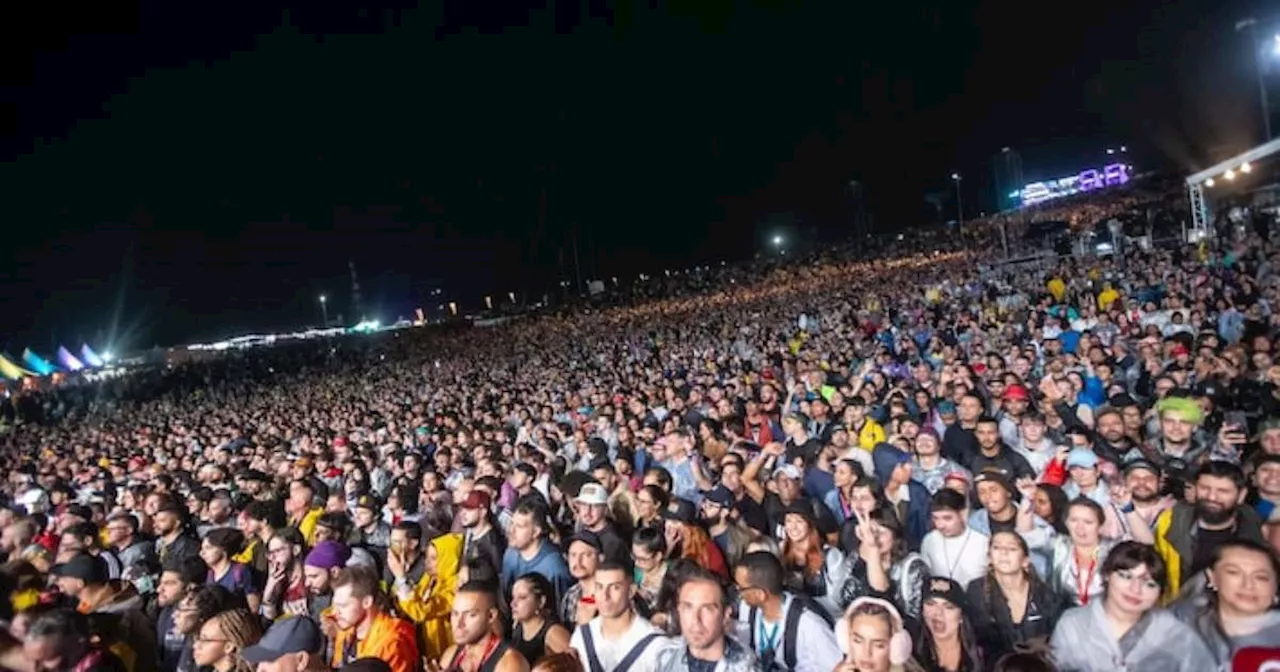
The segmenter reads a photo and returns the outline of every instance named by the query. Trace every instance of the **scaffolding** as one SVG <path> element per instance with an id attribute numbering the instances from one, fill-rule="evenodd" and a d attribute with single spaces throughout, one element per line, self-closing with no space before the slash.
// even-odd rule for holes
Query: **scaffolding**
<path id="1" fill-rule="evenodd" d="M 1197 241 L 1210 235 L 1210 223 L 1209 208 L 1204 193 L 1205 188 L 1214 186 L 1216 178 L 1222 177 L 1229 180 L 1238 172 L 1249 172 L 1251 163 L 1259 161 L 1280 151 L 1280 137 L 1187 177 L 1186 182 L 1191 210 L 1192 229 L 1190 233 Z"/>

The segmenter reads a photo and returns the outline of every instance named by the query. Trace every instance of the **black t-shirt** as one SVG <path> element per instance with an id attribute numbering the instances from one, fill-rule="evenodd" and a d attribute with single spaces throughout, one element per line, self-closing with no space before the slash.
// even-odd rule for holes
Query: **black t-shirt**
<path id="1" fill-rule="evenodd" d="M 624 539 L 613 524 L 609 523 L 600 531 L 595 533 L 601 541 L 603 555 L 608 559 L 616 561 L 628 560 L 631 552 L 631 547 L 629 541 Z"/>
<path id="2" fill-rule="evenodd" d="M 998 471 L 1012 482 L 1024 477 L 1035 479 L 1036 475 L 1034 470 L 1026 459 L 1004 445 L 1000 445 L 998 452 L 995 456 L 989 457 L 983 454 L 980 450 L 970 455 L 968 459 L 960 462 L 964 466 L 973 474 L 978 474 L 987 469 L 993 469 Z"/>
<path id="3" fill-rule="evenodd" d="M 773 531 L 769 524 L 769 518 L 764 507 L 749 496 L 745 494 L 735 502 L 734 507 L 738 514 L 739 519 L 750 528 L 766 535 L 771 535 Z"/>
<path id="4" fill-rule="evenodd" d="M 990 531 L 989 536 L 998 532 L 1016 532 L 1016 524 L 1017 520 L 1016 515 L 1005 521 L 999 521 L 988 516 Z"/>
<path id="5" fill-rule="evenodd" d="M 1238 531 L 1233 527 L 1221 530 L 1210 530 L 1201 528 L 1197 530 L 1194 542 L 1193 557 L 1190 574 L 1193 575 L 1210 565 L 1213 553 L 1217 546 L 1236 537 Z"/>
<path id="6" fill-rule="evenodd" d="M 686 654 L 686 659 L 689 672 L 714 672 L 720 661 L 706 661 L 695 657 L 690 654 Z"/>

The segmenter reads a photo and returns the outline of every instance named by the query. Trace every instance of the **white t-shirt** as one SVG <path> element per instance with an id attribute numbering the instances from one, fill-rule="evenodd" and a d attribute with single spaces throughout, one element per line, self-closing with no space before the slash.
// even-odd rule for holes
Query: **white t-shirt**
<path id="1" fill-rule="evenodd" d="M 630 628 L 619 638 L 610 640 L 605 638 L 601 631 L 601 617 L 594 618 L 586 625 L 590 630 L 596 655 L 604 672 L 612 672 L 641 640 L 651 632 L 661 635 L 649 643 L 644 651 L 634 662 L 628 672 L 657 672 L 658 652 L 667 647 L 674 646 L 674 642 L 646 619 L 636 615 L 632 620 Z M 573 629 L 570 645 L 576 651 L 585 668 L 590 669 L 588 653 L 582 636 L 581 627 Z"/>
<path id="2" fill-rule="evenodd" d="M 965 533 L 953 538 L 944 537 L 938 530 L 931 531 L 922 539 L 921 554 L 929 564 L 931 575 L 950 578 L 965 587 L 973 580 L 985 575 L 988 563 L 988 555 L 989 537 L 966 527 Z"/>

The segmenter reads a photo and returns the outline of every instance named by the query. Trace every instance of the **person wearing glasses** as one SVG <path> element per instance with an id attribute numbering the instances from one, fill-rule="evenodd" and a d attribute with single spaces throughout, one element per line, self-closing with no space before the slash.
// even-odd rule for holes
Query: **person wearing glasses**
<path id="1" fill-rule="evenodd" d="M 223 587 L 216 585 L 203 585 L 189 593 L 181 599 L 173 615 L 173 628 L 176 634 L 183 638 L 183 645 L 176 664 L 176 672 L 196 672 L 199 668 L 194 657 L 195 640 L 203 625 L 217 614 L 229 608 L 236 598 Z"/>
<path id="2" fill-rule="evenodd" d="M 748 609 L 739 611 L 739 628 L 747 630 L 737 638 L 751 647 L 763 670 L 773 672 L 831 672 L 844 658 L 837 644 L 830 615 L 824 609 L 805 597 L 785 591 L 786 570 L 776 555 L 761 551 L 747 554 L 735 569 L 734 578 L 741 601 Z"/>
<path id="3" fill-rule="evenodd" d="M 1062 616 L 1051 638 L 1051 647 L 1059 669 L 1081 672 L 1102 672 L 1159 670 L 1173 672 L 1202 672 L 1215 669 L 1213 657 L 1197 633 L 1168 612 L 1157 608 L 1165 585 L 1167 570 L 1163 560 L 1152 547 L 1139 542 L 1127 541 L 1116 545 L 1107 556 L 1100 570 L 1105 588 L 1101 599 L 1092 600 L 1088 605 L 1070 609 Z"/>
<path id="4" fill-rule="evenodd" d="M 250 610 L 239 608 L 220 612 L 202 625 L 194 642 L 194 662 L 202 669 L 210 669 L 214 672 L 253 672 L 253 668 L 241 655 L 245 648 L 258 643 L 263 633 L 260 618 Z"/>

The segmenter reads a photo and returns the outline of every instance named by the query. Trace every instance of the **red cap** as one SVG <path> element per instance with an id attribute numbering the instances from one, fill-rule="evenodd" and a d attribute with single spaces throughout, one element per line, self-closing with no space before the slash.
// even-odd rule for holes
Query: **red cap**
<path id="1" fill-rule="evenodd" d="M 1178 343 L 1172 346 L 1171 353 L 1173 356 L 1186 355 L 1190 354 L 1189 350 L 1184 344 Z"/>
<path id="2" fill-rule="evenodd" d="M 473 509 L 488 509 L 490 505 L 490 497 L 486 492 L 478 490 L 472 490 L 464 500 L 460 504 L 460 508 Z"/>
<path id="3" fill-rule="evenodd" d="M 333 446 L 337 448 L 343 448 L 348 445 L 348 441 L 347 437 L 343 436 L 338 436 L 333 441 Z"/>
<path id="4" fill-rule="evenodd" d="M 1008 386 L 1007 386 L 1003 394 L 1003 399 L 1008 400 L 1019 400 L 1028 401 L 1030 398 L 1028 391 L 1025 386 L 1018 384 L 1013 384 Z"/>

